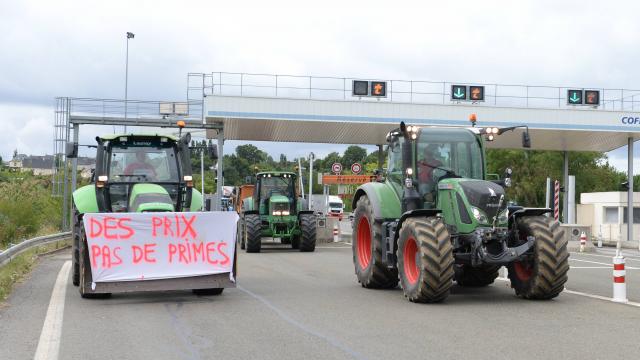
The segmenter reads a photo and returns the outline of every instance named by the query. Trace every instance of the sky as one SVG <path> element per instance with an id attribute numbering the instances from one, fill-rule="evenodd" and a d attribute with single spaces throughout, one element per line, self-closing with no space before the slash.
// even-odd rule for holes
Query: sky
<path id="1" fill-rule="evenodd" d="M 126 31 L 136 33 L 129 45 L 128 99 L 145 100 L 185 100 L 187 73 L 216 71 L 348 77 L 545 85 L 639 89 L 640 74 L 637 70 L 640 2 L 634 1 L 462 1 L 323 1 L 321 6 L 305 6 L 303 1 L 92 1 L 0 1 L 0 155 L 6 162 L 16 148 L 21 153 L 37 155 L 53 152 L 53 113 L 56 96 L 124 99 Z M 313 152 L 319 157 L 333 151 L 343 151 L 346 146 L 311 144 L 293 146 L 289 144 L 259 143 L 260 147 L 277 159 L 282 152 L 290 159 Z M 610 164 L 626 170 L 626 148 L 609 153 Z M 81 143 L 90 143 L 95 134 L 113 129 L 85 127 L 82 131 Z M 640 157 L 640 146 L 635 146 L 636 157 Z M 229 141 L 231 147 L 243 142 Z"/>

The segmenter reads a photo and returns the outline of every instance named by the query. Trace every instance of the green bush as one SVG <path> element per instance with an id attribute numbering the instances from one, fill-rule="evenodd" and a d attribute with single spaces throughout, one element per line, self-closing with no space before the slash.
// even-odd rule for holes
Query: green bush
<path id="1" fill-rule="evenodd" d="M 6 177 L 0 183 L 0 248 L 7 248 L 10 243 L 15 243 L 38 234 L 55 232 L 59 230 L 61 219 L 61 198 L 55 198 L 51 196 L 50 179 L 25 175 L 20 177 L 14 176 Z"/>

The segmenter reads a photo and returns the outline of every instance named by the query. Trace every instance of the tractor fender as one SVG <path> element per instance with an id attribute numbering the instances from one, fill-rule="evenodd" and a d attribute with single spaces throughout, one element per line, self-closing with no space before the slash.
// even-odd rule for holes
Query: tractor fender
<path id="1" fill-rule="evenodd" d="M 203 197 L 201 193 L 197 190 L 196 189 L 192 189 L 191 202 L 190 204 L 189 211 L 200 211 L 202 208 L 203 201 Z"/>
<path id="2" fill-rule="evenodd" d="M 96 194 L 95 187 L 93 184 L 82 187 L 73 192 L 72 196 L 75 207 L 79 214 L 92 213 L 98 213 L 99 211 Z"/>
<path id="3" fill-rule="evenodd" d="M 409 211 L 403 213 L 399 220 L 395 230 L 394 241 L 397 244 L 398 237 L 404 221 L 410 218 L 419 217 L 423 218 L 436 216 L 441 213 L 441 209 L 418 209 Z"/>
<path id="4" fill-rule="evenodd" d="M 531 208 L 517 207 L 509 207 L 509 220 L 508 225 L 510 229 L 514 223 L 519 218 L 525 216 L 539 216 L 547 214 L 552 212 L 552 209 L 548 208 Z"/>
<path id="5" fill-rule="evenodd" d="M 358 201 L 362 196 L 366 195 L 373 206 L 374 218 L 377 221 L 383 221 L 389 219 L 398 219 L 401 215 L 401 203 L 396 193 L 391 186 L 386 183 L 371 182 L 362 185 L 358 188 L 353 198 L 352 207 L 355 210 Z"/>

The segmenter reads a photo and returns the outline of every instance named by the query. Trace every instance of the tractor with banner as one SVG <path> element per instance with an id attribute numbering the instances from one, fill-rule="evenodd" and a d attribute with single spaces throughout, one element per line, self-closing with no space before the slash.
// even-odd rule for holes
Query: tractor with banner
<path id="1" fill-rule="evenodd" d="M 408 126 L 403 123 L 387 135 L 389 152 L 386 180 L 364 184 L 358 188 L 353 198 L 354 220 L 353 260 L 358 281 L 366 288 L 394 288 L 400 283 L 406 298 L 413 302 L 440 302 L 446 298 L 454 281 L 460 286 L 485 286 L 495 282 L 500 266 L 506 266 L 511 283 L 517 296 L 528 299 L 552 299 L 563 290 L 569 268 L 567 243 L 558 222 L 548 215 L 551 209 L 508 206 L 504 187 L 511 186 L 511 170 L 506 168 L 504 177 L 487 174 L 486 167 L 485 144 L 504 132 L 523 127 L 522 147 L 530 147 L 530 137 L 526 126 L 477 128 L 472 114 L 470 128 Z"/>
<path id="2" fill-rule="evenodd" d="M 218 295 L 227 287 L 234 287 L 235 261 L 235 234 L 237 215 L 230 212 L 223 222 L 220 213 L 202 212 L 203 196 L 193 185 L 190 149 L 191 134 L 187 133 L 183 136 L 128 134 L 96 137 L 96 165 L 92 183 L 73 192 L 73 282 L 83 298 L 109 297 L 110 293 L 152 290 L 176 290 L 191 289 L 197 294 Z M 216 236 L 220 237 L 229 232 L 230 244 L 211 244 L 208 239 Z M 73 158 L 77 155 L 78 143 L 68 143 L 67 158 Z M 213 159 L 217 158 L 216 148 L 210 145 L 206 150 Z M 224 228 L 211 229 L 212 222 Z M 181 134 L 184 123 L 178 122 Z M 232 223 L 228 227 L 224 221 Z"/>
<path id="3" fill-rule="evenodd" d="M 307 202 L 299 196 L 300 192 L 297 185 L 297 175 L 292 172 L 271 171 L 256 174 L 256 183 L 251 196 L 241 199 L 240 218 L 241 218 L 238 233 L 238 242 L 241 248 L 249 252 L 261 252 L 262 237 L 280 238 L 283 244 L 290 244 L 293 249 L 298 249 L 303 252 L 314 252 L 316 243 L 316 218 L 313 211 L 307 210 Z"/>

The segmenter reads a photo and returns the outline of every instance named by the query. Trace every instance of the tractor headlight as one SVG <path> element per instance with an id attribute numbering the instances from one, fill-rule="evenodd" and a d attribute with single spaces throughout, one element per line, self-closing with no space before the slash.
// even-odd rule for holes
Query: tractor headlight
<path id="1" fill-rule="evenodd" d="M 485 224 L 489 223 L 487 217 L 482 211 L 475 207 L 472 207 L 472 210 L 474 218 L 480 223 Z"/>
<path id="2" fill-rule="evenodd" d="M 274 212 L 273 210 L 272 215 L 276 216 L 280 216 L 282 215 L 282 211 L 278 210 L 275 211 Z"/>
<path id="3" fill-rule="evenodd" d="M 512 181 L 510 177 L 506 177 L 504 180 L 504 183 L 505 187 L 511 187 L 512 185 Z"/>
<path id="4" fill-rule="evenodd" d="M 286 211 L 283 211 L 282 210 L 281 215 L 286 216 L 290 215 L 290 212 L 285 210 Z"/>
<path id="5" fill-rule="evenodd" d="M 498 218 L 497 219 L 498 223 L 507 223 L 508 221 L 508 209 L 506 209 L 504 210 L 498 214 Z"/>

